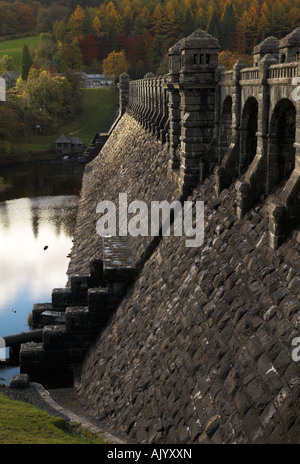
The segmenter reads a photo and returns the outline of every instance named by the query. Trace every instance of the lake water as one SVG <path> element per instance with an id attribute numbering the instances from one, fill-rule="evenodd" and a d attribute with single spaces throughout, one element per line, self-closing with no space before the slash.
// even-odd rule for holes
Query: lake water
<path id="1" fill-rule="evenodd" d="M 47 163 L 9 166 L 0 167 L 0 176 L 4 177 L 4 181 L 13 187 L 5 193 L 0 194 L 0 337 L 30 330 L 27 320 L 35 303 L 51 302 L 51 293 L 54 288 L 65 287 L 67 280 L 68 256 L 72 247 L 72 242 L 83 169 L 82 165 L 70 162 L 59 164 Z M 9 383 L 12 375 L 19 372 L 19 367 L 0 367 L 0 383 Z M 4 354 L 2 349 L 2 358 Z"/>

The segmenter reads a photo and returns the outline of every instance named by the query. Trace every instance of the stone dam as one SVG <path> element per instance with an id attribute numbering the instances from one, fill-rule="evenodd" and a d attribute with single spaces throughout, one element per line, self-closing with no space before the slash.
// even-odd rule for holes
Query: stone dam
<path id="1" fill-rule="evenodd" d="M 294 340 L 300 337 L 300 254 L 299 203 L 300 147 L 299 100 L 292 98 L 296 78 L 300 76 L 300 27 L 281 40 L 271 37 L 255 47 L 252 68 L 239 61 L 230 72 L 218 64 L 218 41 L 200 29 L 169 49 L 169 75 L 157 77 L 149 73 L 144 79 L 132 82 L 127 74 L 120 75 L 120 115 L 100 153 L 85 168 L 66 288 L 53 290 L 51 303 L 36 304 L 33 310 L 34 339 L 20 345 L 20 351 L 12 344 L 19 357 L 21 371 L 43 383 L 43 375 L 63 379 L 65 385 L 74 385 L 84 409 L 111 430 L 131 443 L 152 444 L 241 444 L 300 443 L 300 364 L 293 356 Z M 124 236 L 100 237 L 96 231 L 98 202 L 106 200 L 118 204 L 120 193 L 126 193 L 129 201 L 140 200 L 149 205 L 153 201 L 204 202 L 204 243 L 199 247 L 186 247 L 186 236 Z"/>

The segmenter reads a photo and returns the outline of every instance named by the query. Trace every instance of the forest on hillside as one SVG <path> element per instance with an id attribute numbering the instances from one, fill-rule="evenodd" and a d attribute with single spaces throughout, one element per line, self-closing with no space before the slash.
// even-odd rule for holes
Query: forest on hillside
<path id="1" fill-rule="evenodd" d="M 62 0 L 55 2 L 48 0 L 32 1 L 0 1 L 0 38 L 29 33 L 49 33 L 48 40 L 43 42 L 34 53 L 34 64 L 45 69 L 54 69 L 60 72 L 67 70 L 86 70 L 92 72 L 101 72 L 103 61 L 113 52 L 119 53 L 116 59 L 123 59 L 121 68 L 128 71 L 133 78 L 140 77 L 150 70 L 162 73 L 166 71 L 166 54 L 169 47 L 198 28 L 205 30 L 218 39 L 223 52 L 223 58 L 228 60 L 228 65 L 238 57 L 251 54 L 254 45 L 271 35 L 281 38 L 300 25 L 300 0 Z"/>

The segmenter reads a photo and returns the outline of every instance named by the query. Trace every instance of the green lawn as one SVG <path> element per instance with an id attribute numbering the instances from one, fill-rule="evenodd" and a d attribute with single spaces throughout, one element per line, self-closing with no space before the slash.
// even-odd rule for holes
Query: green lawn
<path id="1" fill-rule="evenodd" d="M 80 429 L 78 424 L 70 426 L 61 418 L 56 418 L 27 403 L 16 401 L 0 393 L 0 444 L 99 444 L 104 443 L 101 437 L 91 436 L 91 434 Z"/>
<path id="2" fill-rule="evenodd" d="M 26 42 L 29 48 L 38 44 L 40 40 L 39 36 L 31 36 L 33 37 L 28 37 L 0 42 L 0 56 L 7 55 L 12 57 L 14 69 L 17 71 L 20 71 L 20 66 L 23 47 Z"/>
<path id="3" fill-rule="evenodd" d="M 12 149 L 12 153 L 16 153 L 17 157 L 24 156 L 29 160 L 37 156 L 41 159 L 44 158 L 49 159 L 49 152 L 53 152 L 55 140 L 62 134 L 69 136 L 76 136 L 80 138 L 87 147 L 90 144 L 96 133 L 105 132 L 117 109 L 119 96 L 118 91 L 107 88 L 99 89 L 82 89 L 83 95 L 83 113 L 79 115 L 77 119 L 66 124 L 59 128 L 56 134 L 48 135 L 35 135 L 30 137 L 26 143 L 16 144 Z M 13 161 L 13 155 L 10 155 L 10 159 Z"/>
<path id="4" fill-rule="evenodd" d="M 60 129 L 60 133 L 63 133 L 68 136 L 77 136 L 87 145 L 89 145 L 95 134 L 106 131 L 109 124 L 117 108 L 119 99 L 119 95 L 117 91 L 109 88 L 104 88 L 100 89 L 83 89 L 83 103 L 84 113 L 78 117 L 78 119 L 64 126 Z"/>

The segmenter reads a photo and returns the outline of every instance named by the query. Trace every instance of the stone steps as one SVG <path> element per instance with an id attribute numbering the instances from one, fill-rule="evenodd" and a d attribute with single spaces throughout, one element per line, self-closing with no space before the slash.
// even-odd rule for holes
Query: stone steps
<path id="1" fill-rule="evenodd" d="M 123 237 L 103 237 L 103 259 L 92 259 L 90 263 L 90 275 L 73 275 L 70 279 L 70 287 L 53 289 L 52 294 L 52 302 L 35 304 L 32 313 L 32 327 L 37 328 L 42 328 L 42 343 L 23 343 L 20 348 L 19 360 L 21 373 L 27 373 L 31 379 L 38 381 L 39 377 L 43 379 L 44 384 L 63 384 L 70 380 L 70 372 L 75 365 L 83 360 L 88 349 L 95 341 L 97 337 L 106 326 L 116 310 L 127 289 L 137 274 L 133 261 L 131 250 L 126 241 Z"/>

